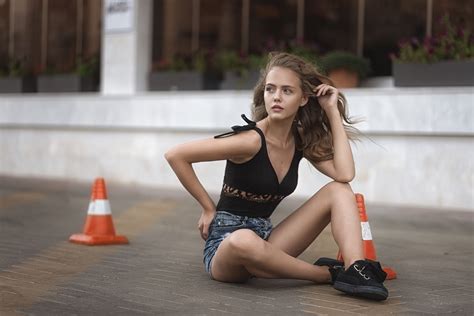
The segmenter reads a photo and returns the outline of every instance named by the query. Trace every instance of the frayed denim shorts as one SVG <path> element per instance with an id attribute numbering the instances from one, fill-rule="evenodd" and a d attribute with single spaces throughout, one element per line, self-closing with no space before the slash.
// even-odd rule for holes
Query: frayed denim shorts
<path id="1" fill-rule="evenodd" d="M 211 262 L 221 242 L 233 232 L 239 229 L 249 229 L 255 232 L 260 237 L 266 241 L 269 237 L 273 227 L 269 218 L 255 217 L 251 217 L 235 215 L 225 211 L 218 211 L 210 225 L 208 237 L 205 243 L 204 252 L 203 250 L 204 257 L 203 261 L 207 272 L 212 276 L 211 271 Z"/>

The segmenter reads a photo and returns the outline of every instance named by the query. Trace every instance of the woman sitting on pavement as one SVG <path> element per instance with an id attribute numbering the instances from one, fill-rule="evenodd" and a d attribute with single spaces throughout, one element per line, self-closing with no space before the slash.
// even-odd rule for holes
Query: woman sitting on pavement
<path id="1" fill-rule="evenodd" d="M 328 78 L 320 74 L 313 65 L 299 57 L 286 53 L 273 53 L 254 90 L 252 121 L 243 116 L 248 125 L 233 127 L 233 131 L 208 139 L 182 144 L 170 149 L 165 156 L 181 183 L 203 208 L 198 224 L 199 232 L 205 241 L 204 256 L 205 268 L 214 280 L 225 282 L 244 282 L 252 277 L 263 278 L 286 278 L 308 280 L 318 283 L 331 283 L 336 289 L 349 294 L 382 301 L 388 297 L 388 291 L 384 286 L 385 274 L 377 262 L 365 260 L 364 256 L 359 216 L 354 194 L 349 183 L 354 178 L 355 170 L 349 139 L 354 137 L 354 129 L 346 114 L 346 104 L 344 96 L 334 87 Z M 282 199 L 292 193 L 297 186 L 299 162 L 304 156 L 316 169 L 334 180 L 323 187 L 285 219 L 273 228 L 269 218 Z M 217 207 L 193 171 L 192 163 L 218 160 L 227 160 L 223 186 Z M 344 262 L 322 257 L 312 265 L 297 258 L 318 236 L 330 222 L 335 240 L 344 258 Z"/>

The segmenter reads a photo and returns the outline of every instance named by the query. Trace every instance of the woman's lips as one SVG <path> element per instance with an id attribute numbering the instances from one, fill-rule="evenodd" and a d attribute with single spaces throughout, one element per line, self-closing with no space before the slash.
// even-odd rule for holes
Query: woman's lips
<path id="1" fill-rule="evenodd" d="M 283 110 L 283 107 L 282 107 L 278 105 L 275 105 L 271 107 L 272 110 L 278 112 Z"/>

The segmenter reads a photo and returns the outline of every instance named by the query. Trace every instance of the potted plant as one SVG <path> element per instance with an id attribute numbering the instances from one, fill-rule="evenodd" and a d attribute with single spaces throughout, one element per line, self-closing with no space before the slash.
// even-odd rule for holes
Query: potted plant
<path id="1" fill-rule="evenodd" d="M 100 71 L 99 56 L 94 56 L 88 59 L 79 59 L 76 68 L 75 73 L 79 76 L 80 80 L 80 87 L 81 87 L 80 91 L 86 92 L 95 91 L 99 91 L 100 77 Z"/>
<path id="2" fill-rule="evenodd" d="M 198 52 L 194 58 L 194 64 L 195 68 L 200 70 L 203 75 L 203 90 L 218 90 L 221 84 L 223 78 L 223 74 L 221 68 L 220 68 L 218 59 L 214 50 L 203 50 L 205 51 Z"/>
<path id="3" fill-rule="evenodd" d="M 256 54 L 244 55 L 239 54 L 235 51 L 225 51 L 225 50 L 218 53 L 217 58 L 219 66 L 222 70 L 223 75 L 223 79 L 220 85 L 220 89 L 236 90 L 251 89 L 256 85 L 260 75 L 260 69 L 265 65 L 265 58 L 261 55 Z"/>
<path id="4" fill-rule="evenodd" d="M 357 56 L 351 53 L 343 51 L 334 51 L 327 54 L 320 59 L 318 63 L 322 69 L 334 83 L 337 88 L 353 88 L 358 86 L 361 80 L 368 76 L 370 69 L 370 62 L 366 59 Z"/>
<path id="5" fill-rule="evenodd" d="M 0 93 L 15 93 L 32 92 L 36 92 L 36 79 L 31 73 L 26 70 L 24 59 L 13 59 L 8 61 L 4 66 L 0 66 Z"/>
<path id="6" fill-rule="evenodd" d="M 421 41 L 416 38 L 414 38 L 409 41 L 401 41 L 399 44 L 399 49 L 398 53 L 391 56 L 392 62 L 394 81 L 395 86 L 411 87 L 420 86 L 474 86 L 474 35 L 472 31 L 462 26 L 455 27 L 449 15 L 445 15 L 440 19 L 441 32 L 432 37 L 426 37 Z"/>
<path id="7" fill-rule="evenodd" d="M 99 58 L 95 56 L 88 59 L 83 59 L 79 58 L 76 65 L 72 67 L 65 65 L 58 67 L 39 67 L 38 86 L 38 92 L 69 92 L 92 91 L 97 91 L 99 82 Z"/>
<path id="8" fill-rule="evenodd" d="M 295 39 L 290 41 L 286 44 L 286 48 L 284 50 L 288 52 L 299 56 L 314 64 L 314 65 L 318 65 L 318 57 L 320 54 L 320 47 L 314 42 L 305 42 L 300 39 Z"/>
<path id="9" fill-rule="evenodd" d="M 157 62 L 153 63 L 149 79 L 149 90 L 154 91 L 179 90 L 202 90 L 204 86 L 203 74 L 204 68 L 202 57 L 198 56 L 193 59 L 187 58 L 180 56 L 176 56 L 171 59 L 163 59 Z"/>

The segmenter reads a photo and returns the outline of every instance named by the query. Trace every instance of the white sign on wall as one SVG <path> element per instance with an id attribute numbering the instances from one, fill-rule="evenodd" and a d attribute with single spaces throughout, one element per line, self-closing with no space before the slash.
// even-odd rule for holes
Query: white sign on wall
<path id="1" fill-rule="evenodd" d="M 134 0 L 105 0 L 104 5 L 105 29 L 106 32 L 124 32 L 133 30 L 134 24 Z"/>

